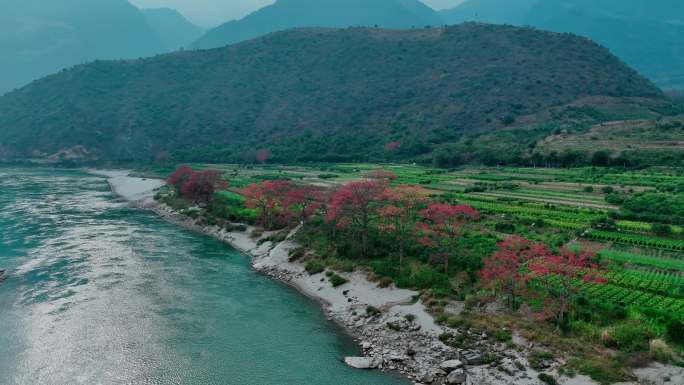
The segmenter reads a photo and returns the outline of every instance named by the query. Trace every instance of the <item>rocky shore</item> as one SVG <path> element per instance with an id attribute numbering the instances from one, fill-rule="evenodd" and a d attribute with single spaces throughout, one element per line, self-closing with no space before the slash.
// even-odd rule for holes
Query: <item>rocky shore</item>
<path id="1" fill-rule="evenodd" d="M 162 183 L 100 171 L 97 175 L 108 176 L 113 189 L 137 207 L 150 210 L 166 220 L 179 226 L 211 236 L 234 247 L 250 257 L 252 266 L 255 270 L 289 285 L 320 303 L 329 319 L 341 324 L 360 344 L 364 356 L 344 358 L 345 364 L 357 368 L 397 371 L 417 384 L 520 385 L 541 385 L 540 373 L 548 373 L 562 384 L 575 385 L 590 385 L 597 384 L 586 376 L 578 375 L 571 378 L 559 376 L 557 370 L 563 363 L 561 357 L 533 365 L 528 358 L 535 346 L 514 334 L 514 344 L 505 344 L 483 333 L 474 335 L 472 330 L 437 325 L 420 300 L 418 292 L 392 287 L 380 287 L 361 273 L 335 273 L 344 277 L 348 282 L 334 288 L 325 272 L 310 275 L 301 262 L 290 260 L 290 252 L 299 247 L 291 238 L 298 229 L 294 229 L 284 241 L 275 244 L 268 240 L 273 233 L 261 231 L 251 226 L 234 226 L 240 231 L 229 231 L 222 227 L 206 225 L 201 220 L 188 217 L 153 199 L 154 191 Z M 468 349 L 456 349 L 444 343 L 445 336 L 470 340 Z M 645 373 L 647 378 L 659 378 L 663 371 L 652 369 Z M 494 361 L 490 360 L 493 354 L 498 358 Z M 453 309 L 453 314 L 458 314 L 459 309 Z M 652 383 L 665 383 L 660 380 Z"/>

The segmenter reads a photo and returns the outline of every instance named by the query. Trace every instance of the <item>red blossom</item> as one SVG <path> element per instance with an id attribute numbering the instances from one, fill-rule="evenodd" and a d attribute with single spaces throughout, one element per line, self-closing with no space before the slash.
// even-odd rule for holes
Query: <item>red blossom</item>
<path id="1" fill-rule="evenodd" d="M 368 251 L 368 234 L 370 230 L 370 225 L 373 220 L 374 215 L 380 207 L 380 203 L 384 200 L 385 192 L 387 188 L 387 181 L 383 180 L 362 180 L 348 183 L 333 193 L 330 202 L 326 216 L 327 222 L 334 222 L 338 228 L 345 228 L 351 226 L 356 233 L 360 236 L 362 247 L 362 256 L 366 258 Z"/>
<path id="2" fill-rule="evenodd" d="M 479 219 L 480 215 L 474 208 L 463 205 L 456 206 L 447 204 L 437 203 L 432 203 L 425 209 L 420 211 L 420 215 L 425 221 L 418 224 L 417 228 L 424 234 L 425 240 L 421 243 L 429 247 L 436 248 L 438 253 L 449 255 L 456 252 L 460 238 L 462 227 L 469 221 Z M 449 258 L 440 258 L 444 263 L 445 274 L 449 272 Z"/>
<path id="3" fill-rule="evenodd" d="M 167 180 L 167 184 L 174 186 L 176 190 L 180 191 L 181 187 L 187 182 L 194 173 L 194 172 L 190 167 L 186 166 L 180 166 L 171 174 Z"/>
<path id="4" fill-rule="evenodd" d="M 370 172 L 366 174 L 366 178 L 372 179 L 385 180 L 392 181 L 397 179 L 397 175 L 389 171 L 383 170 L 384 169 L 379 169 Z"/>
<path id="5" fill-rule="evenodd" d="M 283 225 L 286 220 L 287 212 L 285 202 L 286 197 L 293 187 L 290 182 L 282 180 L 264 181 L 259 184 L 251 184 L 242 191 L 243 196 L 247 198 L 246 205 L 249 208 L 257 209 L 260 224 L 267 228 L 271 228 Z"/>
<path id="6" fill-rule="evenodd" d="M 394 152 L 395 151 L 401 147 L 401 142 L 399 141 L 394 141 L 386 144 L 385 145 L 385 150 L 390 152 Z"/>
<path id="7" fill-rule="evenodd" d="M 255 159 L 258 163 L 265 163 L 270 159 L 271 155 L 271 154 L 270 150 L 266 149 L 262 149 L 256 152 Z"/>

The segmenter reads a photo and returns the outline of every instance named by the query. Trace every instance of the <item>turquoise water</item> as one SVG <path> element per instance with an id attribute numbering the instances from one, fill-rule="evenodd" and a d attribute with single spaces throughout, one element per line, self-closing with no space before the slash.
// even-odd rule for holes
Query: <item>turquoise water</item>
<path id="1" fill-rule="evenodd" d="M 343 356 L 359 354 L 353 342 L 324 317 L 317 305 L 291 289 L 251 271 L 246 257 L 214 240 L 175 227 L 146 212 L 130 208 L 110 192 L 106 180 L 74 171 L 0 168 L 0 269 L 8 269 L 9 277 L 0 287 L 0 385 L 191 384 L 263 384 L 378 385 L 408 383 L 392 375 L 348 369 L 340 360 Z"/>

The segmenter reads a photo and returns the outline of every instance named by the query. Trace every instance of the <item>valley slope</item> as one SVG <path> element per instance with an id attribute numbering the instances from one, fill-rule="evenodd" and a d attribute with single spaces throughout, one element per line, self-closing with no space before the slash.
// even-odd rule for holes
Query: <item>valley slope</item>
<path id="1" fill-rule="evenodd" d="M 661 109 L 669 105 L 658 88 L 598 45 L 585 38 L 524 28 L 471 24 L 449 27 L 397 31 L 373 28 L 325 29 L 304 29 L 285 31 L 220 49 L 181 52 L 132 61 L 99 61 L 50 76 L 0 98 L 0 157 L 45 157 L 87 160 L 148 160 L 171 157 L 176 160 L 226 162 L 253 160 L 257 150 L 268 149 L 274 162 L 386 160 L 386 143 L 401 143 L 391 156 L 400 160 L 424 159 L 450 143 L 460 142 L 473 135 L 516 132 L 503 155 L 512 156 L 537 135 L 540 139 L 566 122 L 577 123 L 579 114 L 591 115 L 583 105 L 603 100 Z"/>

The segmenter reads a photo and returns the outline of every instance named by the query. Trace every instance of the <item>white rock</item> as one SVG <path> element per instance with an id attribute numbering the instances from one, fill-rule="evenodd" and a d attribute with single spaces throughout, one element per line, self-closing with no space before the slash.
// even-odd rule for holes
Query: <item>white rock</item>
<path id="1" fill-rule="evenodd" d="M 370 357 L 345 357 L 344 361 L 348 366 L 359 369 L 373 369 L 378 367 L 379 363 L 374 358 Z"/>
<path id="2" fill-rule="evenodd" d="M 447 384 L 464 384 L 466 381 L 466 374 L 464 370 L 465 369 L 460 368 L 454 370 L 448 374 L 447 379 Z"/>
<path id="3" fill-rule="evenodd" d="M 449 360 L 441 363 L 440 366 L 441 369 L 447 371 L 445 372 L 450 372 L 452 371 L 463 367 L 463 363 L 459 360 Z"/>

